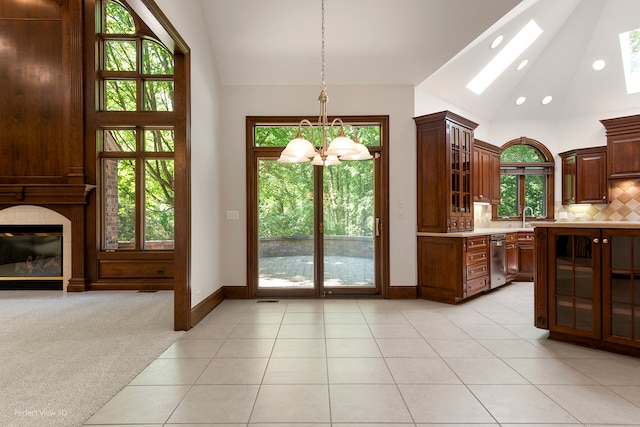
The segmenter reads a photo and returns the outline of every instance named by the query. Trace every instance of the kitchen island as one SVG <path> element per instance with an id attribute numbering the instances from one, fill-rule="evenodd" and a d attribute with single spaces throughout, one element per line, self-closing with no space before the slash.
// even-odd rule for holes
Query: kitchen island
<path id="1" fill-rule="evenodd" d="M 640 222 L 623 222 L 603 221 L 599 222 L 574 222 L 534 223 L 535 245 L 535 327 L 549 330 L 549 339 L 567 342 L 640 357 Z"/>
<path id="2" fill-rule="evenodd" d="M 533 228 L 512 228 L 477 228 L 472 231 L 440 233 L 436 232 L 417 232 L 418 274 L 418 290 L 419 298 L 452 304 L 456 304 L 514 280 L 532 281 L 534 268 L 533 257 Z M 490 237 L 501 234 L 503 239 L 498 246 Z M 502 251 L 502 260 L 495 260 L 497 245 Z"/>

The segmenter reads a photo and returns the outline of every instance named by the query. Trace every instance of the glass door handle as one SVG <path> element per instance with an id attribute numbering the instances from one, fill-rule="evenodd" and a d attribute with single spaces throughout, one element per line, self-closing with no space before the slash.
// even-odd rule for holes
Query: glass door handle
<path id="1" fill-rule="evenodd" d="M 380 218 L 375 217 L 375 236 L 378 237 L 380 236 L 380 227 L 381 225 Z"/>

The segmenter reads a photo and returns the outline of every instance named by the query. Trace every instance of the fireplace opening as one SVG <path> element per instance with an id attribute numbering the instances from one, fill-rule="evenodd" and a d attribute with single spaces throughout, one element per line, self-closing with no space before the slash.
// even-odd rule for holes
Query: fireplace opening
<path id="1" fill-rule="evenodd" d="M 62 225 L 0 225 L 0 290 L 63 290 L 62 250 L 63 230 Z"/>

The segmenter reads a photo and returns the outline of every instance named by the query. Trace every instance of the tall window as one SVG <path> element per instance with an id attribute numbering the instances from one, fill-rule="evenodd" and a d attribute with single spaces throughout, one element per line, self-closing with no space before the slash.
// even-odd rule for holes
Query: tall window
<path id="1" fill-rule="evenodd" d="M 152 37 L 150 31 L 130 13 L 124 3 L 116 0 L 102 0 L 97 10 L 98 34 L 96 94 L 98 117 L 97 147 L 100 169 L 102 250 L 174 250 L 174 131 L 173 126 L 174 56 L 159 42 Z"/>
<path id="2" fill-rule="evenodd" d="M 501 155 L 501 203 L 493 209 L 494 217 L 505 218 L 521 218 L 524 211 L 526 217 L 553 218 L 554 207 L 553 202 L 554 180 L 553 182 L 554 162 L 551 153 L 545 146 L 537 141 L 523 137 L 518 139 L 510 141 L 503 145 L 503 151 Z"/>

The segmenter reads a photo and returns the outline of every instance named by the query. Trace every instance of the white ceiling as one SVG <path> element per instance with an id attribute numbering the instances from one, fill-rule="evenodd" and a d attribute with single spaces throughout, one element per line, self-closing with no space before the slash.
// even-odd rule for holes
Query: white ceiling
<path id="1" fill-rule="evenodd" d="M 640 107 L 640 94 L 626 95 L 618 37 L 619 33 L 640 27 L 640 0 L 325 0 L 325 21 L 326 85 L 370 85 L 407 84 L 418 86 L 486 120 L 545 119 L 592 115 L 609 118 L 608 113 Z M 320 0 L 202 0 L 223 85 L 320 85 Z M 491 51 L 489 44 L 499 33 L 505 36 L 505 44 L 531 18 L 544 30 L 542 34 L 522 56 L 479 96 L 466 89 L 466 85 L 500 48 Z M 590 66 L 598 58 L 608 61 L 604 71 L 596 72 Z M 527 67 L 518 73 L 514 67 L 524 58 L 529 60 Z M 539 101 L 546 95 L 553 95 L 553 102 L 545 107 Z M 515 106 L 517 96 L 527 96 L 527 102 L 521 106 Z"/>

